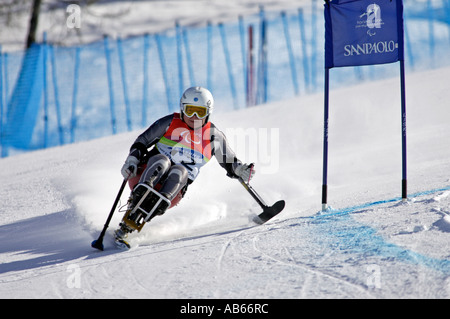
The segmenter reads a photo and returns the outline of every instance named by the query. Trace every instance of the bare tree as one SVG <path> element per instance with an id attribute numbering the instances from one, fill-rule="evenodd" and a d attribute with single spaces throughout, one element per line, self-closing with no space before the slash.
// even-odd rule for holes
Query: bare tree
<path id="1" fill-rule="evenodd" d="M 36 40 L 36 33 L 38 25 L 40 7 L 41 5 L 41 0 L 33 0 L 33 4 L 31 17 L 30 21 L 28 34 L 27 39 L 27 45 L 26 43 L 27 50 Z"/>

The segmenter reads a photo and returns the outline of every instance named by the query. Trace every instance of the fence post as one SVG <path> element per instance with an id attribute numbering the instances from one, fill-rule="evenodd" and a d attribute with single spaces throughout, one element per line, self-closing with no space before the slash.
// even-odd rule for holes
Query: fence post
<path id="1" fill-rule="evenodd" d="M 3 71 L 4 77 L 3 81 L 4 91 L 4 106 L 8 105 L 9 97 L 9 85 L 8 66 L 8 54 L 7 52 L 3 52 Z"/>
<path id="2" fill-rule="evenodd" d="M 4 120 L 3 116 L 4 114 L 3 91 L 4 87 L 3 82 L 3 58 L 2 47 L 0 43 L 0 137 L 1 157 L 5 157 L 3 156 L 4 152 L 3 149 L 5 148 L 5 144 L 3 138 L 3 124 Z"/>
<path id="3" fill-rule="evenodd" d="M 45 31 L 43 34 L 43 41 L 42 45 L 43 55 L 43 80 L 44 102 L 44 135 L 43 148 L 47 148 L 48 142 L 48 138 L 47 140 L 48 134 L 48 95 L 47 74 L 47 35 Z"/>
<path id="4" fill-rule="evenodd" d="M 232 70 L 232 66 L 226 38 L 224 27 L 222 23 L 219 24 L 219 29 L 221 36 L 222 40 L 222 44 L 226 61 L 227 66 L 231 92 L 234 104 L 234 108 L 236 109 L 238 108 L 235 84 Z"/>
<path id="5" fill-rule="evenodd" d="M 77 99 L 78 89 L 79 67 L 79 61 L 80 49 L 78 46 L 75 51 L 74 72 L 73 88 L 72 97 L 71 118 L 70 126 L 71 138 L 71 143 L 74 143 L 75 139 L 75 130 L 77 123 L 76 109 Z"/>
<path id="6" fill-rule="evenodd" d="M 149 39 L 149 35 L 145 33 L 144 38 L 144 42 L 143 63 L 143 87 L 142 108 L 142 113 L 141 124 L 144 128 L 147 124 L 147 114 L 148 92 L 148 59 Z"/>
<path id="7" fill-rule="evenodd" d="M 169 81 L 168 83 L 167 72 L 165 62 L 164 54 L 160 37 L 160 35 L 156 33 L 155 38 L 156 42 L 158 51 L 161 69 L 164 81 L 166 94 L 168 111 L 170 112 L 171 99 L 170 86 Z"/>
<path id="8" fill-rule="evenodd" d="M 192 61 L 189 43 L 188 34 L 186 29 L 184 28 L 182 28 L 182 34 L 185 50 L 187 62 L 188 69 L 190 82 L 190 86 L 192 86 L 196 85 L 196 83 L 194 73 L 194 69 L 192 65 Z"/>
<path id="9" fill-rule="evenodd" d="M 298 12 L 298 16 L 300 31 L 300 35 L 302 48 L 302 52 L 303 58 L 302 57 L 303 65 L 303 70 L 304 76 L 305 86 L 309 91 L 310 87 L 310 73 L 308 60 L 307 49 L 306 34 L 304 22 L 303 9 L 299 7 Z"/>
<path id="10" fill-rule="evenodd" d="M 299 95 L 299 88 L 297 78 L 297 74 L 296 69 L 295 60 L 291 43 L 289 30 L 289 26 L 285 11 L 282 11 L 281 14 L 283 24 L 286 43 L 287 48 L 289 57 L 291 72 L 292 79 L 295 95 Z"/>
<path id="11" fill-rule="evenodd" d="M 414 57 L 412 53 L 411 41 L 410 40 L 409 33 L 407 27 L 406 20 L 404 17 L 404 33 L 406 48 L 408 49 L 406 49 L 408 56 L 409 65 L 413 70 L 414 68 Z"/>
<path id="12" fill-rule="evenodd" d="M 175 24 L 176 29 L 177 57 L 178 67 L 179 87 L 179 93 L 178 97 L 182 95 L 184 91 L 183 70 L 183 57 L 182 50 L 181 29 L 178 21 L 176 21 Z"/>
<path id="13" fill-rule="evenodd" d="M 449 39 L 450 41 L 450 0 L 445 0 L 444 3 L 445 10 L 446 14 L 446 22 L 448 31 Z"/>
<path id="14" fill-rule="evenodd" d="M 132 131 L 132 124 L 130 106 L 128 94 L 128 89 L 126 79 L 126 72 L 124 58 L 123 53 L 122 42 L 121 38 L 118 38 L 116 42 L 117 42 L 118 54 L 119 58 L 119 62 L 121 73 L 122 84 L 124 100 L 125 104 L 126 112 L 127 127 L 128 131 Z"/>
<path id="15" fill-rule="evenodd" d="M 59 144 L 62 145 L 64 144 L 64 140 L 62 123 L 61 118 L 61 112 L 59 100 L 59 93 L 57 77 L 56 66 L 55 55 L 53 46 L 52 46 L 50 47 L 49 48 L 50 56 L 52 67 L 52 79 L 53 83 L 54 95 L 56 111 L 57 121 L 59 136 Z"/>
<path id="16" fill-rule="evenodd" d="M 244 83 L 244 88 L 247 93 L 246 87 L 247 87 L 246 83 L 247 79 L 247 75 L 246 70 L 247 70 L 246 65 L 246 59 L 245 38 L 245 32 L 244 21 L 242 16 L 239 16 L 239 21 L 240 41 L 241 48 L 242 62 L 242 71 Z M 248 102 L 247 105 L 248 107 Z"/>
<path id="17" fill-rule="evenodd" d="M 434 60 L 435 45 L 434 36 L 434 18 L 433 5 L 431 0 L 428 0 L 427 3 L 428 21 L 429 41 L 429 48 L 431 59 L 431 65 L 432 69 L 435 65 Z"/>
<path id="18" fill-rule="evenodd" d="M 7 118 L 5 112 L 7 111 L 8 99 L 8 55 L 6 52 L 2 52 L 2 48 L 0 43 L 0 99 L 1 97 L 0 106 L 0 137 L 1 153 L 0 157 L 2 158 L 8 156 L 8 146 L 4 134 L 6 131 Z"/>
<path id="19" fill-rule="evenodd" d="M 259 53 L 258 70 L 257 79 L 258 83 L 257 88 L 257 102 L 258 104 L 267 102 L 268 93 L 267 86 L 267 29 L 264 9 L 261 5 L 260 12 L 260 40 Z"/>
<path id="20" fill-rule="evenodd" d="M 312 0 L 311 5 L 312 5 L 311 18 L 312 31 L 311 44 L 312 51 L 311 52 L 311 82 L 314 89 L 316 89 L 317 85 L 317 76 L 316 78 L 317 70 L 317 54 L 318 56 L 316 40 L 318 36 L 317 33 L 317 17 L 316 0 Z"/>
<path id="21" fill-rule="evenodd" d="M 254 78 L 254 45 L 253 30 L 253 26 L 249 24 L 248 31 L 248 41 L 247 64 L 247 76 L 246 80 L 247 106 L 251 106 L 255 105 L 255 101 Z"/>
<path id="22" fill-rule="evenodd" d="M 212 82 L 212 71 L 213 73 L 212 66 L 212 49 L 213 51 L 212 42 L 212 25 L 210 21 L 208 21 L 207 26 L 207 76 L 206 81 L 208 90 L 213 91 Z"/>
<path id="23" fill-rule="evenodd" d="M 107 75 L 109 90 L 110 107 L 111 119 L 112 133 L 115 135 L 117 132 L 116 122 L 115 111 L 114 95 L 112 77 L 111 62 L 109 46 L 108 38 L 105 34 L 104 37 L 104 45 L 105 55 L 106 61 Z"/>

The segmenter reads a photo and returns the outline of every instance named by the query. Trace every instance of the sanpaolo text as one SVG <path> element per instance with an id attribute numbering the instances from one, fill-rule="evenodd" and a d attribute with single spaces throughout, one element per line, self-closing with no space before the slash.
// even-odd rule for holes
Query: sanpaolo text
<path id="1" fill-rule="evenodd" d="M 398 44 L 392 40 L 390 41 L 382 41 L 374 43 L 366 43 L 354 45 L 349 44 L 344 46 L 344 52 L 345 50 L 344 56 L 365 55 L 384 53 L 390 53 L 394 51 L 398 48 Z"/>

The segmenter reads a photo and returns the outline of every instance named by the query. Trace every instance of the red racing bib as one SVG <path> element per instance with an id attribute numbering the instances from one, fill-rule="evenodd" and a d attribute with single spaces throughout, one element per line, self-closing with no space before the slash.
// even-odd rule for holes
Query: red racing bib
<path id="1" fill-rule="evenodd" d="M 190 180 L 194 180 L 197 176 L 201 167 L 207 163 L 212 158 L 211 143 L 211 135 L 210 133 L 211 123 L 209 122 L 200 129 L 194 130 L 189 127 L 180 117 L 180 113 L 174 113 L 174 117 L 167 131 L 161 139 L 157 142 L 156 146 L 160 153 L 165 155 L 175 163 L 184 165 L 187 168 Z"/>

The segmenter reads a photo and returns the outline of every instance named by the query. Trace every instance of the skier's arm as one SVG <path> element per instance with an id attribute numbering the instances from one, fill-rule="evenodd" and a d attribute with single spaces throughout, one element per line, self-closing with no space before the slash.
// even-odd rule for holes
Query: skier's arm
<path id="1" fill-rule="evenodd" d="M 241 177 L 245 180 L 249 180 L 253 176 L 255 172 L 252 165 L 243 164 L 236 156 L 234 152 L 231 148 L 223 132 L 219 130 L 212 124 L 211 133 L 211 138 L 213 145 L 213 152 L 219 163 L 227 172 L 227 176 L 234 178 Z"/>
<path id="2" fill-rule="evenodd" d="M 140 160 L 147 154 L 149 148 L 153 146 L 166 132 L 173 118 L 173 113 L 160 119 L 153 123 L 148 129 L 138 136 L 134 143 L 131 146 L 129 155 L 134 157 Z"/>
<path id="3" fill-rule="evenodd" d="M 164 117 L 160 119 L 151 125 L 147 130 L 140 134 L 131 147 L 129 154 L 121 170 L 121 172 L 124 178 L 130 178 L 135 176 L 137 172 L 137 168 L 139 164 L 147 153 L 149 148 L 153 146 L 165 133 L 170 125 L 173 118 L 173 114 Z"/>

